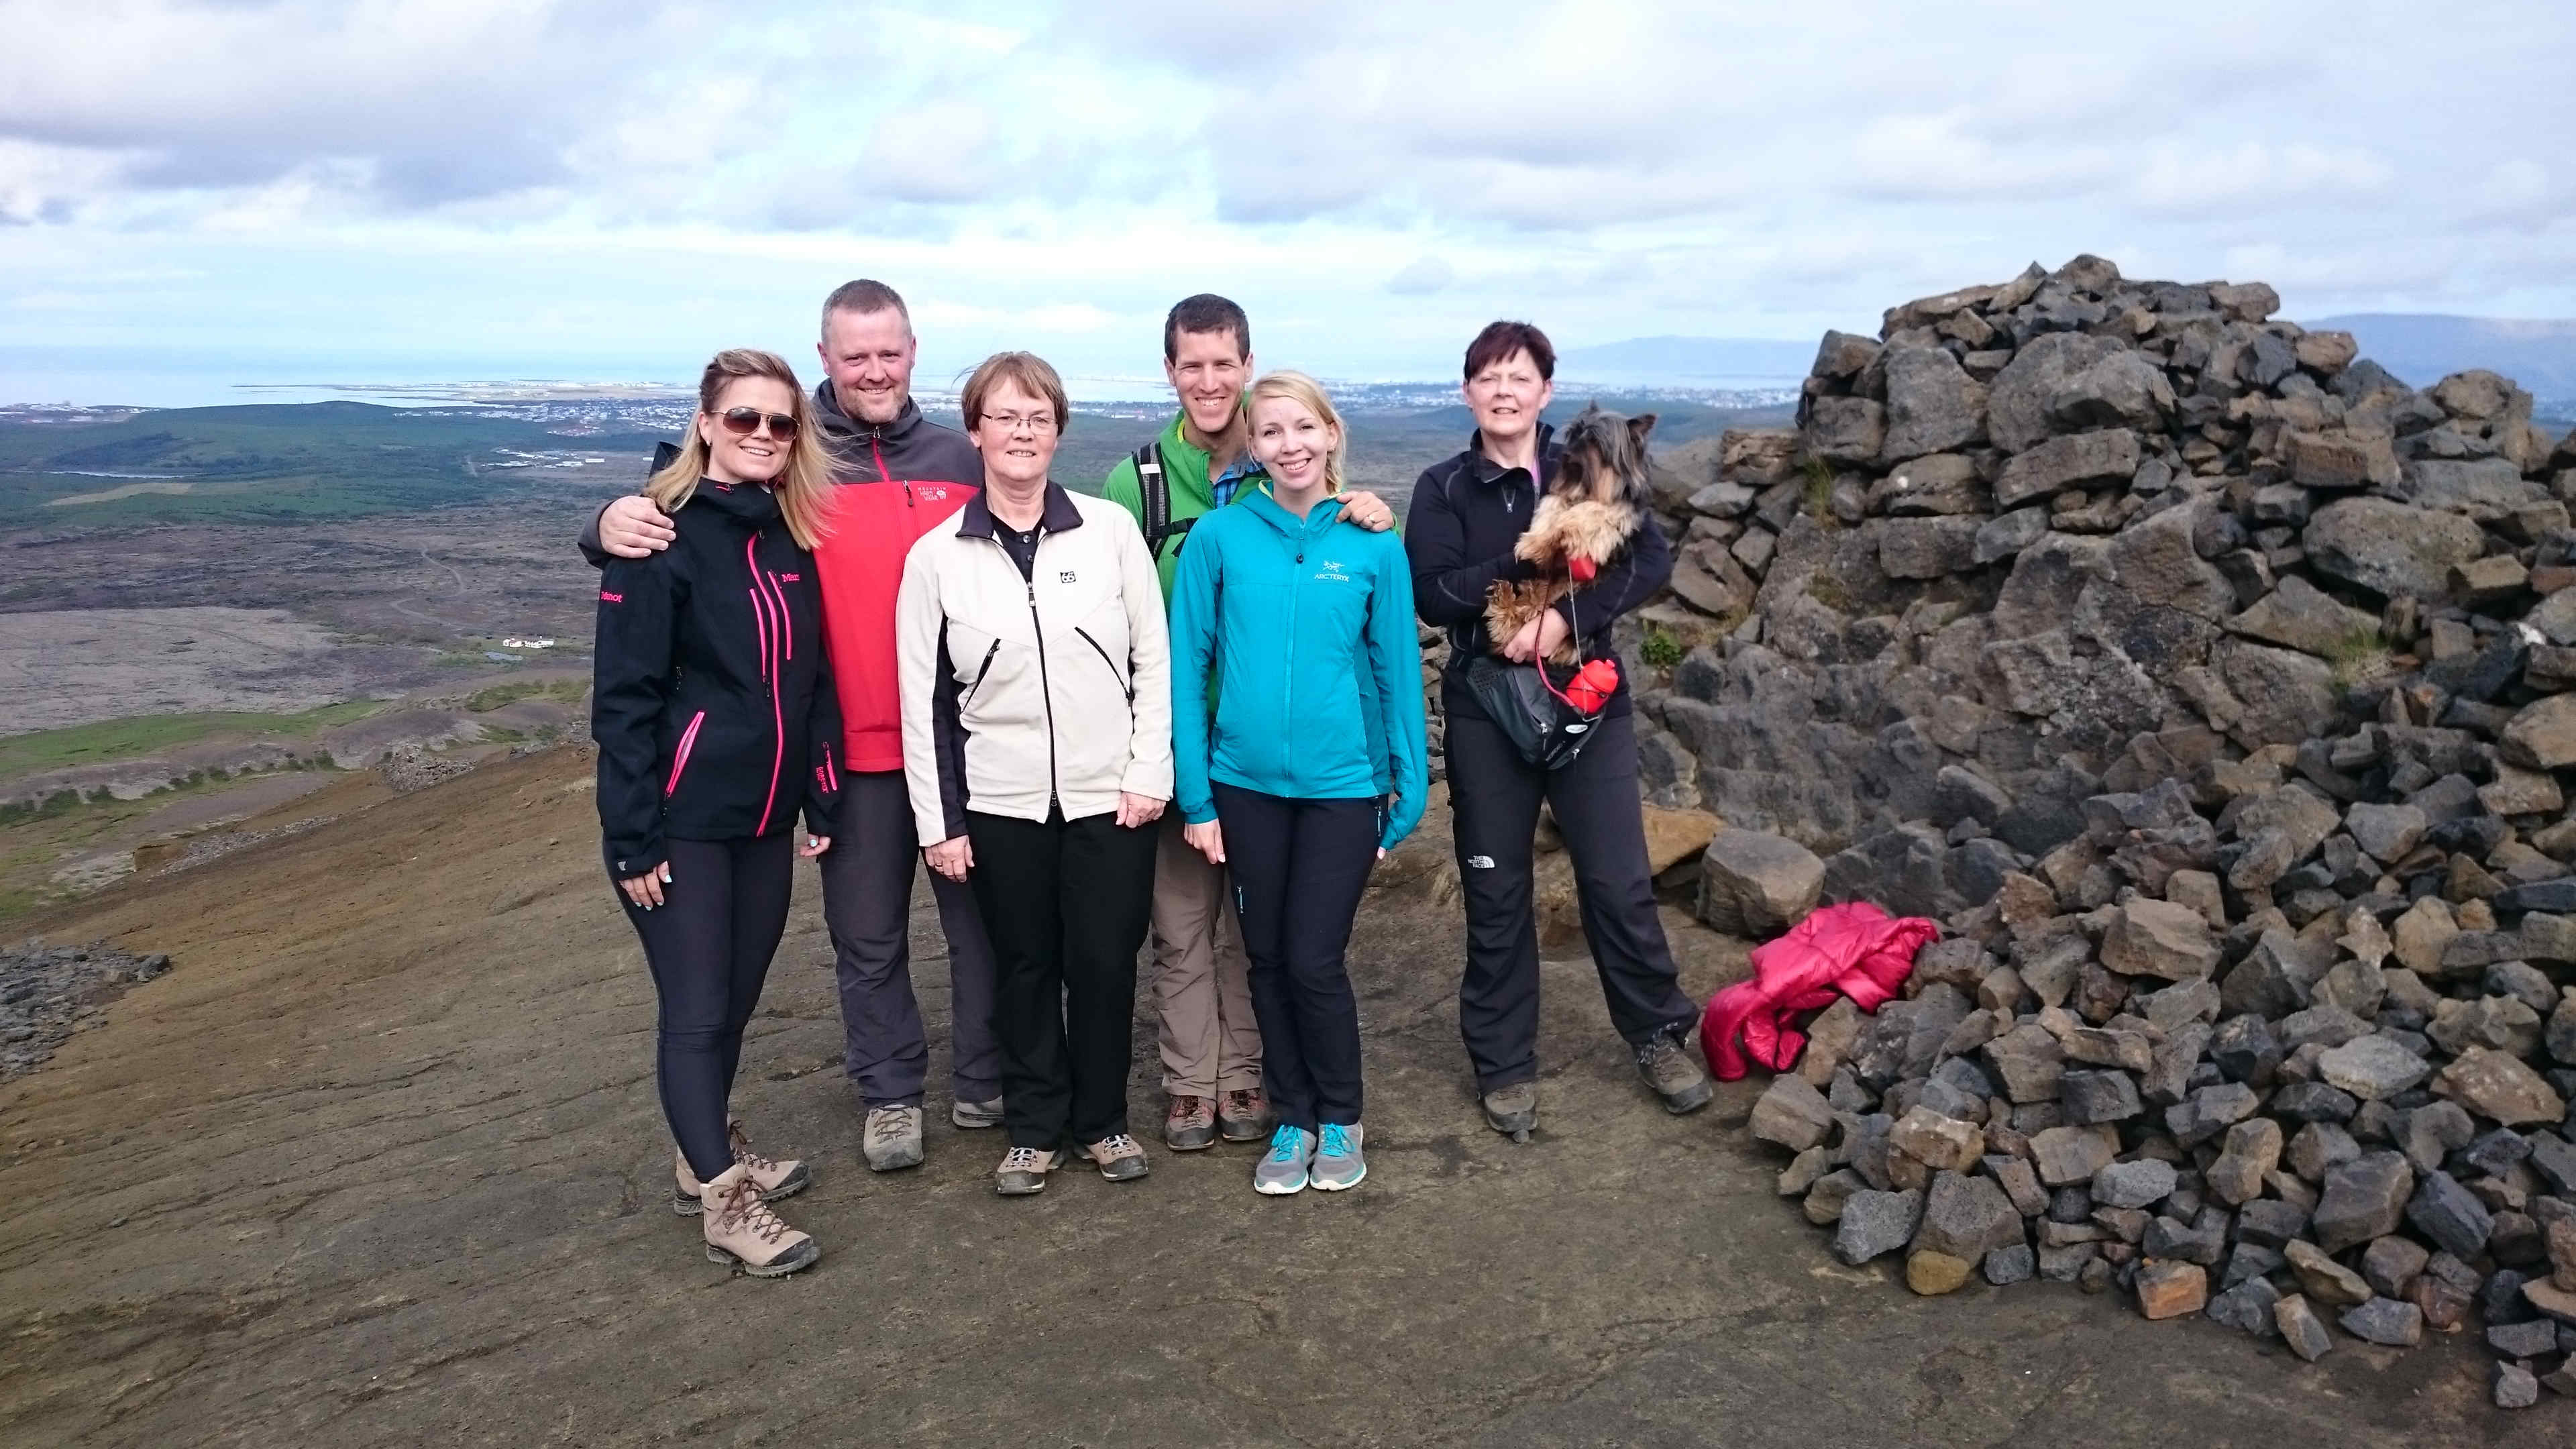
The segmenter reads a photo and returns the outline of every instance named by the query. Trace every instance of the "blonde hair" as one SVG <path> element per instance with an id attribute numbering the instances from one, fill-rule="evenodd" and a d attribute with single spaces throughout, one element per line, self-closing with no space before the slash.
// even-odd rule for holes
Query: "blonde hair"
<path id="1" fill-rule="evenodd" d="M 1055 417 L 1057 436 L 1061 436 L 1069 424 L 1069 402 L 1057 370 L 1031 351 L 1006 351 L 992 355 L 976 367 L 963 388 L 960 399 L 961 414 L 966 431 L 973 435 L 980 427 L 985 399 L 1002 383 L 1009 382 L 1030 397 L 1047 402 Z"/>
<path id="2" fill-rule="evenodd" d="M 830 471 L 808 396 L 789 363 L 774 353 L 753 349 L 728 349 L 715 355 L 702 371 L 697 412 L 688 427 L 677 459 L 648 479 L 643 493 L 666 514 L 676 513 L 693 496 L 706 471 L 709 450 L 700 432 L 700 420 L 714 416 L 725 389 L 736 380 L 762 377 L 784 384 L 794 401 L 791 413 L 798 425 L 796 439 L 788 446 L 786 467 L 770 483 L 791 536 L 801 546 L 811 550 L 826 533 Z"/>
<path id="3" fill-rule="evenodd" d="M 1254 403 L 1265 398 L 1292 401 L 1304 407 L 1333 430 L 1337 442 L 1325 461 L 1325 491 L 1328 496 L 1338 495 L 1345 485 L 1344 461 L 1348 445 L 1348 428 L 1321 385 L 1312 377 L 1296 370 L 1280 370 L 1262 376 L 1247 389 L 1241 407 L 1249 431 Z"/>

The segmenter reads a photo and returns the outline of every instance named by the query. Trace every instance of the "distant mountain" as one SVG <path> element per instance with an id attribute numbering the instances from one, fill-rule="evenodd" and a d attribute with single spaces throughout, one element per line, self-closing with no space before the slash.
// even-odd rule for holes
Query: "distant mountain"
<path id="1" fill-rule="evenodd" d="M 1580 380 L 1683 384 L 1692 383 L 1795 386 L 1814 362 L 1816 341 L 1659 336 L 1564 349 L 1558 360 L 1559 373 Z"/>
<path id="2" fill-rule="evenodd" d="M 2450 373 L 2483 367 L 2515 379 L 2522 387 L 2544 401 L 2576 399 L 2576 320 L 2518 320 L 2434 314 L 2360 314 L 2301 321 L 2304 327 L 2353 332 L 2362 353 L 2414 387 L 2429 386 Z"/>

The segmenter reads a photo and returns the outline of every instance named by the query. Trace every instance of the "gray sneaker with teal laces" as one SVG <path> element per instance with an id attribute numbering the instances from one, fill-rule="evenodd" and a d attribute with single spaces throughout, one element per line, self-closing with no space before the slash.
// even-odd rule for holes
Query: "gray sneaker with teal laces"
<path id="1" fill-rule="evenodd" d="M 1254 1180 L 1256 1191 L 1265 1195 L 1290 1195 L 1298 1193 L 1309 1185 L 1309 1167 L 1316 1150 L 1316 1136 L 1284 1122 L 1275 1128 L 1269 1150 L 1256 1165 Z"/>
<path id="2" fill-rule="evenodd" d="M 1328 1124 L 1322 1126 L 1318 1148 L 1309 1170 L 1310 1186 L 1322 1191 L 1338 1191 L 1355 1186 L 1366 1177 L 1367 1170 L 1362 1148 L 1364 1130 L 1360 1124 Z"/>

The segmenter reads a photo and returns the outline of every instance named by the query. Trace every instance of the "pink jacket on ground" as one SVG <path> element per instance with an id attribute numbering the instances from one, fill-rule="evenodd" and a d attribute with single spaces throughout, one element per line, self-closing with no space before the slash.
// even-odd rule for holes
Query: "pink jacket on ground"
<path id="1" fill-rule="evenodd" d="M 1850 996 L 1867 1013 L 1898 994 L 1920 948 L 1940 935 L 1938 923 L 1924 918 L 1895 919 L 1873 904 L 1857 902 L 1826 907 L 1810 913 L 1787 933 L 1752 951 L 1753 978 L 1722 990 L 1707 1003 L 1701 1027 L 1701 1045 L 1711 1070 L 1719 1080 L 1734 1081 L 1747 1075 L 1747 1054 L 1774 1073 L 1791 1068 L 1807 1040 L 1793 1024 L 1798 1014 L 1827 1007 L 1839 996 Z"/>

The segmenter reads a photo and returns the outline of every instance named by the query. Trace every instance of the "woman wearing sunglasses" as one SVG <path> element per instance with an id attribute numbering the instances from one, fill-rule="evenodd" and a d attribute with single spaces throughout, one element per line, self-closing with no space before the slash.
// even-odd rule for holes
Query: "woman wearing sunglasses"
<path id="1" fill-rule="evenodd" d="M 659 1002 L 657 1077 L 663 1110 L 677 1144 L 674 1211 L 702 1217 L 706 1256 L 758 1277 L 779 1277 L 815 1263 L 820 1248 L 766 1205 L 809 1184 L 805 1163 L 757 1155 L 727 1109 L 742 1042 L 787 916 L 794 857 L 822 855 L 830 839 L 815 834 L 799 849 L 790 826 L 801 805 L 810 827 L 824 827 L 839 786 L 840 719 L 820 633 L 821 609 L 811 556 L 829 477 L 793 369 L 770 352 L 728 349 L 704 368 L 695 418 L 677 457 L 653 476 L 645 491 L 677 531 L 667 551 L 608 563 L 599 593 L 592 728 L 606 863 L 646 954 Z"/>

